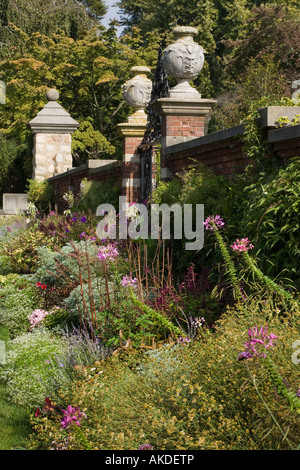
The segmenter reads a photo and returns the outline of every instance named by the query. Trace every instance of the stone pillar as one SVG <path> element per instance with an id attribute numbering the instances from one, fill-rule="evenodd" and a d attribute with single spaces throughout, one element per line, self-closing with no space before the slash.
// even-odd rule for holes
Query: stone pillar
<path id="1" fill-rule="evenodd" d="M 59 98 L 59 93 L 54 89 L 49 89 L 46 94 L 48 102 L 44 107 L 28 125 L 33 135 L 34 142 L 33 153 L 33 171 L 32 178 L 41 181 L 62 173 L 72 168 L 71 139 L 71 134 L 78 128 L 79 123 L 70 117 L 70 115 L 57 102 Z"/>
<path id="2" fill-rule="evenodd" d="M 161 141 L 162 149 L 162 178 L 169 174 L 164 156 L 164 149 L 173 145 L 191 140 L 199 137 L 204 136 L 205 118 L 217 100 L 207 99 L 203 99 L 198 91 L 190 85 L 190 81 L 197 76 L 203 67 L 205 50 L 193 40 L 193 36 L 197 34 L 197 29 L 192 27 L 178 26 L 173 30 L 178 39 L 175 43 L 167 47 L 163 54 L 163 61 L 167 74 L 176 78 L 178 83 L 169 91 L 169 97 L 158 99 L 155 104 L 156 109 L 162 118 L 162 137 Z"/>
<path id="3" fill-rule="evenodd" d="M 117 128 L 123 139 L 122 174 L 122 196 L 126 196 L 128 202 L 138 202 L 140 198 L 140 158 L 138 148 L 142 141 L 146 129 L 147 119 L 147 115 L 144 111 L 151 97 L 152 84 L 151 80 L 147 78 L 147 74 L 151 71 L 148 67 L 140 66 L 136 66 L 131 69 L 134 75 L 132 79 L 126 82 L 122 87 L 122 95 L 126 102 L 136 110 L 128 119 L 126 123 L 118 124 Z"/>

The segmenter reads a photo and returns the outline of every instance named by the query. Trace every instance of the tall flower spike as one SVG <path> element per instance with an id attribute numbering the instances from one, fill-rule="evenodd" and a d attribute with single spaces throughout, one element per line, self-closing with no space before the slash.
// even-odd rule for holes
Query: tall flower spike
<path id="1" fill-rule="evenodd" d="M 222 228 L 225 224 L 224 220 L 219 216 L 221 215 L 217 215 L 215 216 L 208 216 L 204 223 L 203 224 L 207 230 L 213 231 Z"/>

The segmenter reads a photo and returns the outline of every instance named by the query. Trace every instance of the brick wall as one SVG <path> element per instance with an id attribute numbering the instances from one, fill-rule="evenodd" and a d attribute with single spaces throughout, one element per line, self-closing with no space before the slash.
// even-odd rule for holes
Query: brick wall
<path id="1" fill-rule="evenodd" d="M 110 182 L 115 186 L 119 186 L 121 192 L 122 176 L 122 167 L 121 162 L 116 160 L 106 161 L 100 161 L 91 160 L 86 164 L 50 178 L 48 181 L 53 184 L 55 192 L 55 203 L 59 212 L 62 212 L 68 208 L 67 202 L 63 199 L 63 195 L 71 189 L 75 195 L 78 195 L 80 190 L 80 185 L 83 179 L 87 178 L 90 181 Z"/>
<path id="2" fill-rule="evenodd" d="M 185 171 L 195 162 L 204 164 L 217 174 L 229 177 L 242 172 L 251 161 L 244 152 L 242 136 L 244 132 L 244 126 L 238 126 L 210 134 L 164 148 L 161 161 L 162 174 L 168 175 L 161 179 L 173 178 L 178 173 Z M 118 185 L 121 193 L 124 180 L 138 181 L 140 176 L 139 159 L 123 162 L 115 160 L 107 161 L 90 161 L 81 167 L 75 168 L 49 179 L 53 182 L 56 192 L 56 202 L 60 211 L 66 210 L 67 206 L 62 197 L 71 187 L 76 195 L 79 191 L 81 181 L 85 178 L 92 181 L 111 181 L 113 185 Z M 269 156 L 277 158 L 284 166 L 292 156 L 300 156 L 300 125 L 283 128 L 266 128 L 264 134 L 268 147 Z M 139 186 L 133 184 L 126 187 L 128 202 L 138 201 L 140 190 Z M 133 152 L 136 148 L 136 140 L 129 149 Z"/>
<path id="3" fill-rule="evenodd" d="M 162 159 L 162 168 L 168 168 L 169 178 L 188 169 L 194 163 L 200 163 L 209 167 L 214 173 L 229 177 L 242 172 L 251 162 L 243 150 L 244 146 L 242 138 L 244 131 L 244 126 L 237 126 L 226 130 L 206 135 L 202 137 L 168 147 L 164 151 Z M 293 128 L 265 129 L 264 136 L 267 142 L 267 146 L 270 157 L 276 157 L 285 165 L 290 157 L 300 155 L 300 126 L 293 126 Z"/>

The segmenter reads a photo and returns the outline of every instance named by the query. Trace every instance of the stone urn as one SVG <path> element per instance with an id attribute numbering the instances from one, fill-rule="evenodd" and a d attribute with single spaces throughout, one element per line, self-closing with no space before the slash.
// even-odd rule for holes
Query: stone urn
<path id="1" fill-rule="evenodd" d="M 145 110 L 151 97 L 152 86 L 152 82 L 147 76 L 148 73 L 150 73 L 150 68 L 143 66 L 136 66 L 131 68 L 131 72 L 133 73 L 133 78 L 124 83 L 122 87 L 122 94 L 123 98 L 129 106 L 135 109 L 134 114 L 128 119 L 131 121 L 140 122 L 144 122 L 147 118 Z"/>
<path id="2" fill-rule="evenodd" d="M 173 29 L 173 31 L 177 39 L 176 42 L 168 46 L 163 53 L 163 63 L 167 73 L 171 76 L 177 79 L 177 85 L 170 90 L 170 97 L 175 96 L 182 98 L 201 98 L 201 94 L 188 83 L 197 76 L 202 69 L 204 64 L 204 55 L 206 51 L 198 44 L 194 41 L 193 36 L 198 35 L 198 31 L 195 27 L 179 26 Z"/>

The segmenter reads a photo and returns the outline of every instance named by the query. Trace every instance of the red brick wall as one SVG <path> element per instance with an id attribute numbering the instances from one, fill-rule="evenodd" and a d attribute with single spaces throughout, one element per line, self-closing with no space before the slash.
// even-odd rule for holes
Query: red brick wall
<path id="1" fill-rule="evenodd" d="M 70 186 L 76 196 L 80 190 L 80 184 L 83 179 L 86 178 L 90 181 L 101 181 L 104 183 L 110 181 L 115 185 L 119 186 L 121 192 L 122 169 L 121 165 L 108 168 L 103 168 L 103 170 L 97 169 L 97 171 L 87 168 L 81 171 L 76 172 L 66 173 L 51 180 L 55 190 L 55 201 L 58 211 L 61 212 L 69 208 L 67 202 L 63 200 L 63 195 L 70 190 Z"/>
<path id="2" fill-rule="evenodd" d="M 283 164 L 286 164 L 288 160 L 292 157 L 296 156 L 300 156 L 300 138 L 296 139 L 273 143 L 272 146 L 273 155 L 277 157 L 278 159 L 282 160 Z"/>
<path id="3" fill-rule="evenodd" d="M 187 170 L 193 163 L 200 163 L 206 165 L 215 173 L 219 175 L 224 175 L 229 177 L 242 172 L 251 161 L 244 152 L 244 144 L 241 135 L 237 135 L 231 137 L 225 138 L 208 143 L 201 144 L 201 139 L 196 139 L 194 145 L 192 141 L 175 146 L 166 149 L 166 153 L 162 158 L 162 168 L 167 167 L 173 176 L 180 172 Z M 270 157 L 275 157 L 285 165 L 290 157 L 296 156 L 300 156 L 300 137 L 291 139 L 285 139 L 275 142 L 268 142 L 268 130 L 265 130 L 264 137 L 267 141 L 267 150 Z"/>
<path id="4" fill-rule="evenodd" d="M 204 135 L 204 116 L 194 116 L 166 115 L 162 120 L 162 136 L 191 137 L 199 137 Z"/>

